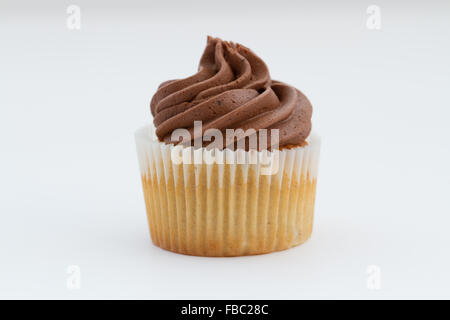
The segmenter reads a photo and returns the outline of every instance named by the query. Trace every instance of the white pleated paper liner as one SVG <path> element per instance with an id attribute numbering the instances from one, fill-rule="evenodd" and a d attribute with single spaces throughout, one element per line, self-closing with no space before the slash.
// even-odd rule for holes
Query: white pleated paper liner
<path id="1" fill-rule="evenodd" d="M 273 152 L 249 152 L 238 150 L 210 151 L 204 148 L 194 149 L 162 143 L 157 140 L 152 126 L 147 126 L 136 131 L 136 141 L 151 236 L 154 244 L 164 249 L 179 253 L 202 256 L 234 256 L 259 254 L 282 250 L 301 244 L 308 239 L 312 231 L 316 181 L 320 147 L 320 139 L 314 134 L 309 137 L 305 146 Z M 258 161 L 272 159 L 270 167 L 266 161 Z M 202 161 L 192 164 L 196 157 Z"/>
<path id="2" fill-rule="evenodd" d="M 215 162 L 219 167 L 219 181 L 223 182 L 224 165 L 230 166 L 231 181 L 234 181 L 234 174 L 237 165 L 243 171 L 244 177 L 248 176 L 248 170 L 252 169 L 261 175 L 276 175 L 280 183 L 283 177 L 299 179 L 303 175 L 313 179 L 317 177 L 320 148 L 320 137 L 313 132 L 306 140 L 307 146 L 288 149 L 283 149 L 277 152 L 261 151 L 260 152 L 239 150 L 235 151 L 229 150 L 209 150 L 202 148 L 196 150 L 192 147 L 184 147 L 160 142 L 156 137 L 153 125 L 148 125 L 137 130 L 135 135 L 139 162 L 142 175 L 167 179 L 170 166 L 176 168 L 180 165 L 205 165 L 210 169 Z M 207 170 L 207 184 L 211 184 L 211 170 Z M 174 178 L 176 184 L 179 170 L 173 170 Z"/>

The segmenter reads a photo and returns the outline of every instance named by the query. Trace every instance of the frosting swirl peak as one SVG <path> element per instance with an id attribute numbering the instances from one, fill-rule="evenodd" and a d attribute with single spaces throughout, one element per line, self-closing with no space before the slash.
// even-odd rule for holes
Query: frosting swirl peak
<path id="1" fill-rule="evenodd" d="M 198 72 L 188 78 L 163 82 L 159 87 L 152 99 L 150 105 L 156 128 L 156 134 L 161 141 L 172 144 L 171 134 L 175 129 L 184 128 L 193 133 L 194 121 L 202 121 L 202 132 L 211 129 L 218 129 L 225 133 L 225 129 L 254 129 L 257 133 L 261 129 L 279 129 L 279 148 L 303 145 L 311 130 L 311 124 L 312 106 L 306 97 L 298 90 L 291 86 L 271 79 L 267 66 L 260 58 L 249 49 L 239 44 L 223 41 L 217 38 L 208 37 L 207 44 L 200 61 Z M 230 147 L 230 142 L 226 141 L 224 147 Z"/>

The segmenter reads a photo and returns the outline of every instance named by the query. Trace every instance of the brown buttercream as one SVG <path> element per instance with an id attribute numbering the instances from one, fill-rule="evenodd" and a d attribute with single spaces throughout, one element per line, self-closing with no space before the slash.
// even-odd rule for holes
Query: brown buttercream
<path id="1" fill-rule="evenodd" d="M 239 44 L 223 41 L 217 38 L 208 37 L 207 45 L 200 61 L 198 72 L 192 76 L 184 79 L 167 81 L 161 84 L 152 99 L 150 105 L 158 138 L 167 143 L 177 143 L 171 140 L 171 133 L 178 128 L 187 128 L 193 136 L 194 121 L 202 121 L 204 131 L 211 128 L 220 129 L 225 136 L 225 129 L 255 129 L 257 133 L 259 129 L 279 129 L 279 148 L 303 145 L 311 130 L 311 124 L 312 106 L 306 97 L 297 89 L 284 83 L 272 80 L 267 67 L 263 61 L 249 49 Z M 227 147 L 232 148 L 236 146 L 236 141 L 231 143 L 224 140 Z"/>

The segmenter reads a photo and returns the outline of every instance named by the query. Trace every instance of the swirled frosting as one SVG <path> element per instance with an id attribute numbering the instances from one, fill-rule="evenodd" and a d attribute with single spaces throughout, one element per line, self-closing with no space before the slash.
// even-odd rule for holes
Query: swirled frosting
<path id="1" fill-rule="evenodd" d="M 256 54 L 242 45 L 224 41 L 217 38 L 208 37 L 207 44 L 200 61 L 198 72 L 188 78 L 163 82 L 159 87 L 152 99 L 150 105 L 156 129 L 156 135 L 160 140 L 170 144 L 178 141 L 171 141 L 171 134 L 175 129 L 184 128 L 193 133 L 194 121 L 202 121 L 202 129 L 204 133 L 209 128 L 219 129 L 225 134 L 226 129 L 242 130 L 254 129 L 258 135 L 260 129 L 279 129 L 279 148 L 303 145 L 311 130 L 311 124 L 312 106 L 306 97 L 297 89 L 284 83 L 272 80 L 266 65 Z M 230 147 L 229 140 L 223 146 Z"/>

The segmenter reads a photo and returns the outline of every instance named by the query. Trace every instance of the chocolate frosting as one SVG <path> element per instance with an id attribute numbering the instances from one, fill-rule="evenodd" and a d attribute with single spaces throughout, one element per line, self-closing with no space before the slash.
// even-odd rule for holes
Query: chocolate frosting
<path id="1" fill-rule="evenodd" d="M 150 105 L 158 138 L 167 143 L 173 143 L 178 141 L 171 141 L 171 133 L 178 128 L 186 128 L 193 134 L 194 121 L 202 121 L 203 132 L 208 129 L 213 128 L 221 130 L 225 136 L 225 129 L 255 129 L 257 134 L 259 129 L 268 129 L 270 137 L 270 129 L 279 129 L 279 148 L 303 145 L 311 130 L 311 124 L 312 106 L 306 97 L 297 89 L 284 83 L 272 80 L 267 67 L 263 61 L 249 49 L 239 44 L 223 41 L 217 38 L 208 37 L 207 45 L 201 58 L 198 72 L 188 78 L 163 82 L 159 87 L 152 99 Z M 227 147 L 236 146 L 236 140 L 232 143 L 224 140 Z M 269 140 L 268 149 L 272 145 Z"/>

